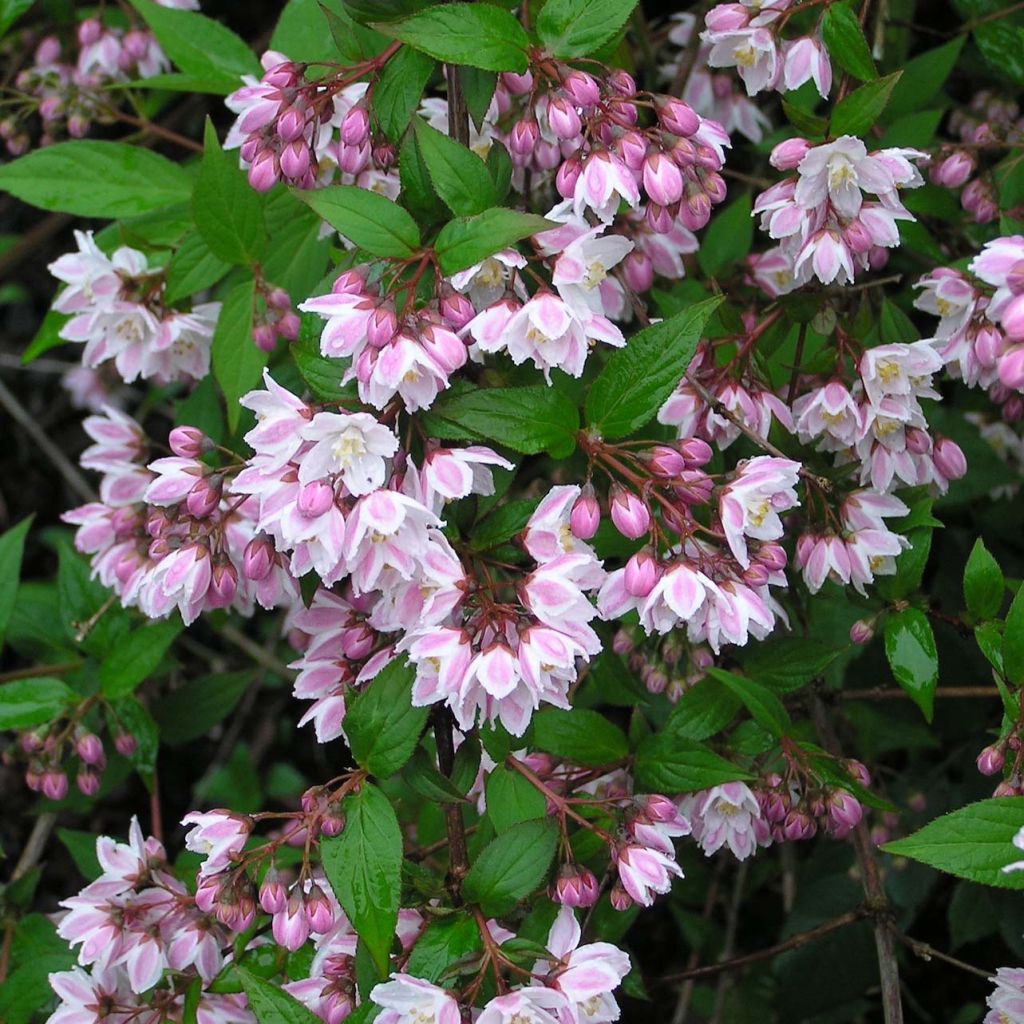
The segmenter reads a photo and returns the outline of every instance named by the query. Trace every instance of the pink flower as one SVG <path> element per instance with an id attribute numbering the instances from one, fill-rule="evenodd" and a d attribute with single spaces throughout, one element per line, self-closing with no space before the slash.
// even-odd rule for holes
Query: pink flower
<path id="1" fill-rule="evenodd" d="M 186 848 L 193 852 L 202 854 L 205 858 L 199 870 L 201 875 L 207 876 L 218 874 L 229 867 L 245 847 L 252 825 L 251 820 L 223 809 L 206 812 L 191 812 L 182 819 L 182 824 L 193 826 L 185 837 Z"/>
<path id="2" fill-rule="evenodd" d="M 784 63 L 783 79 L 787 90 L 797 89 L 807 81 L 813 81 L 819 94 L 823 99 L 827 99 L 832 82 L 832 70 L 828 53 L 820 40 L 812 37 L 803 37 L 783 45 Z"/>
<path id="3" fill-rule="evenodd" d="M 370 1000 L 384 1010 L 377 1018 L 382 1024 L 423 1024 L 428 1021 L 437 1024 L 461 1024 L 460 1008 L 452 993 L 420 978 L 401 973 L 392 973 L 390 981 L 376 985 L 370 992 Z"/>
<path id="4" fill-rule="evenodd" d="M 566 997 L 556 990 L 542 987 L 531 987 L 516 990 L 489 1000 L 477 1020 L 475 1024 L 561 1024 L 561 1012 L 569 1010 Z"/>
<path id="5" fill-rule="evenodd" d="M 743 860 L 750 856 L 761 842 L 763 846 L 767 841 L 767 833 L 762 827 L 762 818 L 760 806 L 752 791 L 743 782 L 732 782 L 717 786 L 685 798 L 681 806 L 683 811 L 691 820 L 694 837 L 706 855 L 710 856 L 726 844 L 737 859 Z"/>
<path id="6" fill-rule="evenodd" d="M 1024 969 L 1002 967 L 997 970 L 995 980 L 995 988 L 986 1001 L 990 1011 L 984 1018 L 983 1024 L 1017 1024 L 1024 1019 Z"/>
<path id="7" fill-rule="evenodd" d="M 386 476 L 386 459 L 397 451 L 399 441 L 392 432 L 367 413 L 345 414 L 319 412 L 302 429 L 302 439 L 313 443 L 312 448 L 300 457 L 298 477 L 300 483 L 305 484 L 337 474 L 353 496 L 362 496 L 382 486 Z"/>
<path id="8" fill-rule="evenodd" d="M 706 59 L 709 68 L 734 67 L 745 85 L 749 97 L 768 88 L 774 88 L 782 70 L 776 40 L 771 32 L 761 27 L 738 27 L 734 29 L 720 30 L 714 27 L 709 12 L 708 28 L 702 35 L 702 39 L 712 47 Z"/>
<path id="9" fill-rule="evenodd" d="M 747 537 L 765 541 L 778 539 L 784 533 L 779 513 L 794 507 L 799 503 L 794 489 L 799 477 L 800 464 L 790 460 L 767 456 L 759 456 L 743 462 L 739 465 L 736 478 L 723 492 L 719 500 L 719 513 L 729 546 L 740 565 L 747 569 L 750 563 L 746 541 Z"/>
<path id="10" fill-rule="evenodd" d="M 626 845 L 619 850 L 616 863 L 620 880 L 626 891 L 635 902 L 643 906 L 652 906 L 655 895 L 667 893 L 671 887 L 673 877 L 683 877 L 683 871 L 672 857 L 657 850 L 637 845 Z"/>
<path id="11" fill-rule="evenodd" d="M 640 198 L 638 186 L 632 173 L 619 157 L 607 150 L 599 150 L 587 156 L 573 194 L 573 209 L 577 216 L 583 216 L 584 210 L 589 208 L 605 223 L 611 223 L 618 211 L 620 201 L 624 200 L 629 206 L 635 208 Z"/>

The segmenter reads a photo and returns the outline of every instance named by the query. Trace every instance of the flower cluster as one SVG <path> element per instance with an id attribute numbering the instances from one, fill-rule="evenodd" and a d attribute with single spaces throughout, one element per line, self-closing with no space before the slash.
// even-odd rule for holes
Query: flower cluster
<path id="1" fill-rule="evenodd" d="M 701 37 L 708 50 L 705 60 L 710 68 L 735 68 L 750 97 L 769 88 L 788 92 L 812 80 L 821 98 L 827 98 L 832 82 L 832 69 L 828 53 L 818 33 L 785 39 L 782 33 L 790 16 L 801 8 L 798 0 L 743 0 L 739 3 L 718 4 L 705 15 L 706 28 Z"/>
<path id="2" fill-rule="evenodd" d="M 924 182 L 913 162 L 927 155 L 910 148 L 890 148 L 869 153 L 861 139 L 845 135 L 833 141 L 815 145 L 799 137 L 780 142 L 772 151 L 770 161 L 777 170 L 798 172 L 759 194 L 754 205 L 754 214 L 760 216 L 760 228 L 780 244 L 769 253 L 775 262 L 788 261 L 788 286 L 777 290 L 788 291 L 815 278 L 825 284 L 849 284 L 859 271 L 884 265 L 885 249 L 899 246 L 898 220 L 915 220 L 899 199 L 899 189 L 919 187 Z M 875 195 L 877 200 L 865 200 L 865 192 Z"/>
<path id="3" fill-rule="evenodd" d="M 209 371 L 212 336 L 220 310 L 220 303 L 197 304 L 187 313 L 166 306 L 163 299 L 165 277 L 163 269 L 151 269 L 144 253 L 123 245 L 109 257 L 100 248 L 90 232 L 75 232 L 79 251 L 63 256 L 50 265 L 50 272 L 67 286 L 56 299 L 52 308 L 72 318 L 60 329 L 62 339 L 85 345 L 82 360 L 85 367 L 94 369 L 110 361 L 126 383 L 141 379 L 162 383 L 203 378 Z"/>

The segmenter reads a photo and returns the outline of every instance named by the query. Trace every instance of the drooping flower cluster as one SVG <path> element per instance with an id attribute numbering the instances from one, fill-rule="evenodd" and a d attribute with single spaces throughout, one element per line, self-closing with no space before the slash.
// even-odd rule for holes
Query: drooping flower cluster
<path id="1" fill-rule="evenodd" d="M 56 299 L 52 308 L 72 317 L 61 329 L 60 336 L 66 340 L 84 344 L 83 365 L 94 370 L 110 360 L 126 383 L 141 379 L 162 383 L 203 378 L 209 371 L 212 336 L 220 310 L 220 303 L 197 304 L 188 312 L 180 312 L 163 304 L 164 271 L 150 268 L 144 253 L 123 245 L 109 257 L 100 249 L 90 232 L 75 232 L 79 252 L 65 255 L 50 265 L 50 272 L 67 286 Z"/>
<path id="2" fill-rule="evenodd" d="M 86 418 L 85 428 L 96 442 L 82 456 L 82 466 L 103 473 L 99 500 L 66 512 L 63 520 L 76 526 L 75 546 L 92 557 L 93 573 L 115 591 L 124 607 L 138 607 L 147 617 L 164 618 L 176 608 L 188 625 L 204 610 L 231 607 L 249 616 L 257 602 L 266 609 L 291 602 L 298 593 L 286 559 L 279 556 L 254 571 L 253 549 L 258 547 L 252 502 L 225 494 L 225 474 L 200 460 L 213 446 L 195 427 L 174 428 L 168 441 L 174 455 L 147 463 L 149 442 L 137 422 L 109 407 L 103 415 Z"/>
<path id="3" fill-rule="evenodd" d="M 735 68 L 750 97 L 767 89 L 791 91 L 812 80 L 821 98 L 827 98 L 832 84 L 832 69 L 828 53 L 819 33 L 784 39 L 782 32 L 790 16 L 801 8 L 798 0 L 743 0 L 739 3 L 718 4 L 705 15 L 706 28 L 700 37 L 707 48 L 706 62 L 710 68 Z"/>
<path id="4" fill-rule="evenodd" d="M 878 266 L 884 259 L 884 249 L 899 246 L 898 220 L 915 220 L 899 199 L 899 189 L 919 187 L 924 182 L 913 162 L 927 155 L 910 148 L 890 148 L 869 153 L 862 140 L 846 135 L 831 142 L 814 145 L 800 137 L 787 140 L 775 146 L 769 160 L 778 170 L 798 172 L 761 193 L 754 203 L 754 214 L 760 216 L 760 228 L 780 244 L 769 252 L 773 259 L 788 261 L 788 285 L 778 291 L 788 291 L 815 278 L 826 284 L 851 284 L 859 271 Z M 873 194 L 877 200 L 866 200 L 865 193 Z"/>

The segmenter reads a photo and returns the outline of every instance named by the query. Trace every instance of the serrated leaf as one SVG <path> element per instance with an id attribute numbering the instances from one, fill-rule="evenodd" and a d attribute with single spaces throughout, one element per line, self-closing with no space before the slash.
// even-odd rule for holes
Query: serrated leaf
<path id="1" fill-rule="evenodd" d="M 239 265 L 251 265 L 260 260 L 266 251 L 267 237 L 263 208 L 263 197 L 250 186 L 234 155 L 223 150 L 211 121 L 207 117 L 204 133 L 204 151 L 192 199 L 192 210 L 196 225 L 214 256 L 228 263 Z"/>
<path id="2" fill-rule="evenodd" d="M 609 764 L 623 759 L 628 754 L 628 740 L 619 728 L 596 711 L 579 708 L 568 710 L 548 709 L 534 715 L 532 719 L 533 745 L 546 752 L 580 764 L 598 766 Z"/>
<path id="3" fill-rule="evenodd" d="M 1024 890 L 1024 871 L 1003 872 L 1005 866 L 1020 859 L 1020 851 L 1011 843 L 1024 821 L 1024 797 L 1003 797 L 974 803 L 936 819 L 911 836 L 884 845 L 882 849 L 887 853 L 912 859 L 967 880 L 1001 888 Z"/>
<path id="4" fill-rule="evenodd" d="M 39 677 L 9 682 L 0 687 L 0 730 L 26 729 L 52 721 L 70 704 L 78 698 L 75 692 L 61 680 L 49 677 Z"/>
<path id="5" fill-rule="evenodd" d="M 29 516 L 0 535 L 0 649 L 2 649 L 5 635 L 14 607 L 19 586 L 25 539 L 34 517 Z"/>
<path id="6" fill-rule="evenodd" d="M 114 699 L 128 695 L 159 666 L 171 644 L 182 629 L 182 623 L 176 619 L 158 622 L 138 627 L 126 638 L 110 650 L 100 665 L 99 676 L 101 691 L 106 698 Z"/>
<path id="7" fill-rule="evenodd" d="M 752 244 L 754 223 L 751 214 L 751 199 L 749 193 L 744 192 L 717 213 L 710 223 L 703 237 L 697 256 L 701 267 L 708 276 L 715 276 L 742 260 L 749 252 Z"/>
<path id="8" fill-rule="evenodd" d="M 975 542 L 966 565 L 963 580 L 963 589 L 967 610 L 977 620 L 991 619 L 997 615 L 1002 605 L 1005 588 L 1005 581 L 1000 566 L 988 551 L 980 536 Z"/>
<path id="9" fill-rule="evenodd" d="M 918 706 L 928 721 L 932 718 L 935 691 L 938 681 L 938 660 L 933 631 L 924 613 L 917 608 L 908 608 L 887 616 L 884 629 L 884 641 L 886 654 L 894 678 Z"/>
<path id="10" fill-rule="evenodd" d="M 707 673 L 740 699 L 755 721 L 774 736 L 780 738 L 792 731 L 793 725 L 781 701 L 769 688 L 751 680 L 717 668 L 709 668 Z"/>
<path id="11" fill-rule="evenodd" d="M 432 58 L 411 47 L 403 46 L 386 64 L 372 94 L 372 109 L 387 137 L 395 143 L 400 139 L 408 126 L 412 115 L 419 103 L 424 89 L 436 65 Z"/>
<path id="12" fill-rule="evenodd" d="M 461 4 L 452 3 L 425 9 L 399 21 L 379 24 L 374 26 L 380 31 L 446 63 L 469 65 L 483 70 L 525 72 L 528 66 L 527 53 L 529 38 L 517 19 L 508 11 L 486 3 Z"/>
<path id="13" fill-rule="evenodd" d="M 659 732 L 642 741 L 636 751 L 634 770 L 637 783 L 642 789 L 672 795 L 704 789 L 730 781 L 751 779 L 751 775 L 713 752 L 699 743 Z"/>
<path id="14" fill-rule="evenodd" d="M 866 84 L 855 90 L 838 103 L 833 111 L 830 123 L 830 134 L 836 138 L 843 135 L 861 136 L 878 123 L 893 91 L 903 72 L 898 71 L 894 73 Z"/>
<path id="15" fill-rule="evenodd" d="M 316 1024 L 320 1019 L 294 997 L 264 978 L 241 966 L 237 966 L 236 971 L 250 1008 L 259 1024 Z"/>
<path id="16" fill-rule="evenodd" d="M 528 780 L 518 773 L 498 764 L 487 776 L 485 790 L 488 815 L 496 831 L 500 835 L 521 822 L 544 818 L 546 814 L 546 798 Z"/>
<path id="17" fill-rule="evenodd" d="M 345 827 L 339 836 L 320 842 L 324 871 L 339 901 L 371 955 L 381 978 L 387 976 L 389 952 L 397 923 L 401 889 L 402 835 L 390 801 L 376 786 L 366 783 L 358 793 L 344 800 Z"/>
<path id="18" fill-rule="evenodd" d="M 636 6 L 637 0 L 547 0 L 538 16 L 536 30 L 548 53 L 563 60 L 587 56 L 598 50 L 624 26 Z"/>
<path id="19" fill-rule="evenodd" d="M 268 361 L 268 354 L 256 346 L 252 338 L 255 293 L 255 281 L 251 278 L 237 284 L 226 296 L 218 317 L 211 348 L 213 374 L 225 398 L 228 424 L 233 432 L 237 427 L 241 412 L 239 399 L 259 384 L 262 372 Z"/>
<path id="20" fill-rule="evenodd" d="M 234 672 L 214 674 L 191 679 L 183 686 L 166 694 L 153 704 L 153 715 L 159 727 L 162 741 L 173 746 L 186 743 L 203 736 L 230 714 L 254 679 L 252 669 Z"/>
<path id="21" fill-rule="evenodd" d="M 695 304 L 673 317 L 643 329 L 630 339 L 625 347 L 614 352 L 588 392 L 585 405 L 586 422 L 608 440 L 624 437 L 648 423 L 675 389 L 684 375 L 695 352 L 705 324 L 723 299 L 716 297 Z"/>
<path id="22" fill-rule="evenodd" d="M 433 982 L 438 982 L 450 966 L 466 956 L 479 950 L 482 942 L 476 921 L 464 911 L 430 923 L 417 939 L 411 951 L 406 969 L 411 975 Z"/>
<path id="23" fill-rule="evenodd" d="M 713 678 L 705 678 L 684 692 L 670 714 L 662 730 L 663 734 L 687 740 L 700 741 L 713 736 L 729 725 L 743 703 L 737 696 Z"/>
<path id="24" fill-rule="evenodd" d="M 172 303 L 211 287 L 224 277 L 230 268 L 230 264 L 214 255 L 201 233 L 197 231 L 186 236 L 171 258 L 168 266 L 164 298 L 167 303 Z"/>
<path id="25" fill-rule="evenodd" d="M 125 143 L 85 140 L 57 143 L 31 152 L 0 167 L 0 189 L 38 208 L 97 218 L 127 217 L 187 201 L 191 193 L 191 182 L 183 168 L 157 153 Z"/>
<path id="26" fill-rule="evenodd" d="M 928 103 L 942 87 L 954 68 L 965 41 L 965 35 L 958 35 L 946 44 L 923 53 L 907 61 L 903 68 L 904 74 L 893 91 L 887 110 L 889 117 L 897 117 L 920 110 Z"/>
<path id="27" fill-rule="evenodd" d="M 345 715 L 345 730 L 353 756 L 362 767 L 381 778 L 386 778 L 398 771 L 413 754 L 426 721 L 429 708 L 411 706 L 411 692 L 416 670 L 404 659 L 400 658 L 389 662 L 350 704 Z"/>
<path id="28" fill-rule="evenodd" d="M 857 16 L 848 5 L 840 3 L 830 5 L 826 10 L 822 22 L 822 34 L 830 56 L 841 68 L 865 82 L 878 78 L 877 74 L 868 44 Z"/>
<path id="29" fill-rule="evenodd" d="M 494 185 L 483 161 L 469 149 L 433 128 L 417 116 L 412 123 L 434 190 L 456 216 L 470 216 L 482 213 L 493 206 L 497 200 Z"/>
<path id="30" fill-rule="evenodd" d="M 465 217 L 450 221 L 440 232 L 434 244 L 442 272 L 448 277 L 470 267 L 499 251 L 531 235 L 551 229 L 556 226 L 553 222 L 537 215 L 496 207 L 473 217 Z"/>
<path id="31" fill-rule="evenodd" d="M 479 904 L 487 916 L 499 916 L 511 910 L 517 902 L 532 894 L 543 882 L 554 854 L 558 839 L 558 829 L 553 821 L 546 819 L 542 821 L 527 821 L 514 826 L 491 842 L 482 852 L 471 867 L 464 881 L 463 891 L 466 898 Z"/>
<path id="32" fill-rule="evenodd" d="M 353 185 L 336 185 L 310 191 L 297 190 L 294 194 L 355 245 L 374 256 L 404 258 L 413 254 L 420 244 L 420 234 L 416 223 L 407 211 L 382 195 Z"/>
<path id="33" fill-rule="evenodd" d="M 1002 656 L 1003 673 L 1010 682 L 1018 686 L 1024 683 L 1024 585 L 1017 590 L 1005 619 L 1005 625 L 1003 637 Z"/>

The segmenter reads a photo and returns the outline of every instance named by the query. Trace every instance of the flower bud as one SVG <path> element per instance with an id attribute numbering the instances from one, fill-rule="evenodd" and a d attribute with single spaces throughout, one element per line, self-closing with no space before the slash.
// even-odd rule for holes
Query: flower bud
<path id="1" fill-rule="evenodd" d="M 650 511 L 647 506 L 637 495 L 616 483 L 611 491 L 610 513 L 613 524 L 622 535 L 630 539 L 637 539 L 649 531 L 651 521 Z"/>
<path id="2" fill-rule="evenodd" d="M 849 634 L 851 643 L 859 646 L 863 646 L 870 642 L 874 635 L 875 630 L 872 622 L 864 619 L 859 619 L 851 625 Z"/>
<path id="3" fill-rule="evenodd" d="M 594 906 L 600 894 L 600 884 L 593 872 L 586 868 L 573 865 L 564 865 L 552 893 L 552 898 L 560 904 L 574 908 Z"/>
<path id="4" fill-rule="evenodd" d="M 553 133 L 560 139 L 570 140 L 579 135 L 582 127 L 580 118 L 574 107 L 563 96 L 553 95 L 549 101 L 547 113 L 549 124 Z"/>
<path id="5" fill-rule="evenodd" d="M 645 597 L 650 594 L 658 580 L 659 572 L 659 566 L 656 558 L 650 550 L 645 549 L 635 554 L 627 561 L 624 571 L 624 585 L 627 592 L 634 597 Z"/>
<path id="6" fill-rule="evenodd" d="M 616 882 L 612 888 L 610 894 L 610 902 L 614 910 L 621 912 L 627 910 L 633 905 L 633 901 L 620 882 Z"/>
<path id="7" fill-rule="evenodd" d="M 533 87 L 534 81 L 532 73 L 528 70 L 521 74 L 510 72 L 505 72 L 500 75 L 500 81 L 511 95 L 524 95 L 530 92 Z"/>
<path id="8" fill-rule="evenodd" d="M 275 942 L 291 951 L 299 949 L 306 941 L 309 935 L 310 927 L 305 908 L 305 904 L 301 893 L 296 886 L 289 896 L 284 910 L 275 914 L 272 923 L 272 932 Z"/>
<path id="9" fill-rule="evenodd" d="M 168 437 L 168 444 L 174 454 L 180 458 L 197 459 L 213 449 L 213 442 L 198 428 L 190 426 L 180 426 L 172 429 Z"/>
<path id="10" fill-rule="evenodd" d="M 280 115 L 276 123 L 276 133 L 283 143 L 289 144 L 301 139 L 305 132 L 307 122 L 306 113 L 295 106 L 291 106 Z"/>
<path id="11" fill-rule="evenodd" d="M 105 762 L 103 743 L 96 734 L 90 733 L 84 733 L 75 739 L 75 748 L 79 757 L 85 764 L 95 767 L 101 767 Z"/>
<path id="12" fill-rule="evenodd" d="M 582 162 L 574 155 L 566 160 L 558 170 L 555 182 L 557 191 L 564 198 L 572 198 L 578 181 L 582 171 Z"/>
<path id="13" fill-rule="evenodd" d="M 978 770 L 982 775 L 989 776 L 995 775 L 1002 771 L 1006 759 L 1001 748 L 998 744 L 993 744 L 983 749 L 978 756 L 976 764 Z"/>
<path id="14" fill-rule="evenodd" d="M 95 769 L 87 767 L 81 767 L 77 773 L 75 780 L 76 786 L 80 793 L 88 798 L 96 795 L 100 788 L 101 782 L 100 776 Z"/>
<path id="15" fill-rule="evenodd" d="M 334 503 L 335 497 L 333 488 L 324 480 L 317 480 L 304 485 L 299 492 L 296 505 L 300 514 L 307 518 L 316 518 L 325 514 Z"/>
<path id="16" fill-rule="evenodd" d="M 314 883 L 305 897 L 305 911 L 311 931 L 318 934 L 323 934 L 331 930 L 335 923 L 334 914 L 330 903 L 323 889 L 318 884 Z"/>
<path id="17" fill-rule="evenodd" d="M 671 479 L 678 476 L 687 468 L 685 458 L 678 449 L 667 445 L 658 445 L 646 452 L 644 458 L 650 472 L 656 476 L 666 479 Z"/>
<path id="18" fill-rule="evenodd" d="M 694 135 L 700 128 L 701 119 L 690 105 L 679 99 L 672 97 L 666 97 L 657 103 L 657 111 L 660 124 L 667 131 L 679 137 L 689 137 Z"/>
<path id="19" fill-rule="evenodd" d="M 813 146 L 807 139 L 796 137 L 779 142 L 772 150 L 769 159 L 770 164 L 779 171 L 795 170 Z"/>
<path id="20" fill-rule="evenodd" d="M 622 263 L 622 270 L 624 279 L 628 287 L 634 292 L 643 293 L 652 287 L 654 279 L 654 270 L 653 263 L 648 255 L 639 250 L 634 250 L 625 257 Z"/>
<path id="21" fill-rule="evenodd" d="M 198 479 L 186 496 L 185 506 L 189 514 L 195 518 L 200 519 L 205 518 L 217 509 L 221 499 L 223 478 L 217 473 Z"/>
<path id="22" fill-rule="evenodd" d="M 130 733 L 125 732 L 118 734 L 115 738 L 115 748 L 119 754 L 125 757 L 129 757 L 133 755 L 137 749 L 138 744 L 134 735 Z"/>
<path id="23" fill-rule="evenodd" d="M 345 116 L 342 122 L 340 133 L 342 141 L 349 146 L 360 146 L 370 138 L 370 124 L 368 112 L 364 107 L 355 106 Z"/>
<path id="24" fill-rule="evenodd" d="M 946 480 L 953 480 L 962 478 L 967 473 L 967 465 L 966 458 L 961 448 L 949 438 L 942 437 L 936 439 L 933 447 L 932 456 L 936 468 Z"/>
<path id="25" fill-rule="evenodd" d="M 570 530 L 576 538 L 586 541 L 594 537 L 600 524 L 601 514 L 599 504 L 594 493 L 593 487 L 588 483 L 583 488 L 579 497 L 574 504 L 570 512 L 569 521 Z"/>
<path id="26" fill-rule="evenodd" d="M 600 90 L 597 83 L 593 77 L 585 72 L 573 70 L 566 75 L 561 84 L 564 91 L 574 105 L 585 110 L 594 107 L 600 100 Z"/>
<path id="27" fill-rule="evenodd" d="M 267 192 L 278 182 L 280 175 L 280 168 L 275 153 L 269 149 L 262 149 L 255 157 L 248 170 L 248 180 L 252 188 L 258 192 Z"/>
<path id="28" fill-rule="evenodd" d="M 40 787 L 42 794 L 47 798 L 54 801 L 63 800 L 67 795 L 69 786 L 66 774 L 58 768 L 52 767 L 44 771 L 42 775 Z"/>
<path id="29" fill-rule="evenodd" d="M 248 543 L 243 554 L 243 574 L 246 579 L 253 581 L 262 581 L 268 577 L 273 566 L 276 555 L 276 551 L 273 542 L 267 534 L 261 532 Z"/>

